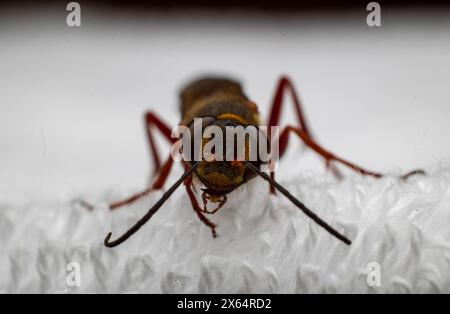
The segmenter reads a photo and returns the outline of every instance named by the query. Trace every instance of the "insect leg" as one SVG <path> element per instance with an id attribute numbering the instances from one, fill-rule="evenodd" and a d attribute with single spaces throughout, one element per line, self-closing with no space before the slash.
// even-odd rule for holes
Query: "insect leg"
<path id="1" fill-rule="evenodd" d="M 173 160 L 170 156 L 163 165 L 158 174 L 156 180 L 152 183 L 151 187 L 148 188 L 140 192 L 134 194 L 122 200 L 117 201 L 110 204 L 109 207 L 112 210 L 116 209 L 123 206 L 128 205 L 143 197 L 147 195 L 152 191 L 161 189 L 166 181 L 171 170 L 173 164 Z"/>
<path id="2" fill-rule="evenodd" d="M 173 144 L 176 139 L 171 139 L 171 131 L 170 127 L 151 111 L 150 111 L 145 114 L 144 120 L 145 118 L 145 127 L 147 132 L 149 144 L 154 163 L 153 173 L 156 174 L 160 170 L 161 166 L 160 158 L 159 156 L 158 149 L 155 142 L 152 131 L 155 126 L 161 133 L 169 142 Z"/>
<path id="3" fill-rule="evenodd" d="M 193 208 L 197 215 L 200 220 L 211 229 L 212 235 L 215 239 L 217 236 L 217 234 L 215 229 L 217 225 L 212 222 L 202 213 L 202 209 L 198 203 L 198 202 L 193 192 L 192 187 L 192 179 L 191 177 L 187 179 L 186 179 L 184 184 L 185 184 L 187 192 Z"/>
<path id="4" fill-rule="evenodd" d="M 294 103 L 294 107 L 299 125 L 310 137 L 312 137 L 308 126 L 303 113 L 301 103 L 293 85 L 290 80 L 286 76 L 282 76 L 279 80 L 274 97 L 272 103 L 267 123 L 267 126 L 275 126 L 279 125 L 281 116 L 281 111 L 283 103 L 283 98 L 286 90 L 290 91 Z"/>
<path id="5" fill-rule="evenodd" d="M 171 138 L 171 131 L 168 125 L 161 120 L 156 114 L 150 111 L 146 113 L 144 117 L 145 127 L 147 132 L 150 150 L 154 163 L 153 173 L 158 175 L 157 177 L 150 187 L 140 192 L 134 194 L 122 200 L 116 201 L 110 204 L 109 209 L 113 210 L 123 206 L 128 205 L 148 194 L 153 190 L 157 190 L 162 188 L 170 172 L 173 162 L 171 155 L 161 167 L 161 165 L 159 154 L 153 135 L 154 127 L 158 129 L 165 139 L 172 143 L 176 140 Z"/>
<path id="6" fill-rule="evenodd" d="M 274 126 L 278 126 L 280 123 L 282 106 L 283 104 L 283 98 L 287 89 L 289 91 L 292 97 L 294 108 L 298 123 L 299 127 L 310 137 L 308 138 L 313 138 L 309 127 L 306 121 L 301 102 L 297 94 L 293 84 L 289 78 L 283 75 L 279 80 L 274 96 L 271 107 L 269 115 L 267 122 L 267 127 Z M 327 169 L 330 169 L 336 177 L 340 178 L 342 176 L 337 168 L 327 162 L 326 165 Z M 273 186 L 270 186 L 270 192 L 275 195 L 275 190 Z M 280 148 L 279 158 L 283 157 L 284 149 L 283 152 Z M 274 179 L 275 173 L 272 171 L 270 175 L 272 179 Z M 270 133 L 270 127 L 269 130 Z"/>
<path id="7" fill-rule="evenodd" d="M 295 113 L 297 117 L 298 125 L 310 138 L 314 138 L 308 125 L 303 110 L 303 106 L 297 93 L 293 83 L 288 77 L 282 76 L 279 80 L 273 100 L 268 119 L 267 126 L 276 126 L 280 125 L 281 113 L 282 108 L 283 104 L 283 98 L 287 89 L 290 93 L 293 101 Z M 338 169 L 329 164 L 325 165 L 338 177 L 341 177 Z M 283 155 L 280 153 L 280 159 Z"/>
<path id="8" fill-rule="evenodd" d="M 291 126 L 287 126 L 281 133 L 279 141 L 280 149 L 280 154 L 281 156 L 281 151 L 286 149 L 290 133 L 296 134 L 306 145 L 317 153 L 325 159 L 327 163 L 334 161 L 344 165 L 353 170 L 363 175 L 379 178 L 383 176 L 383 174 L 365 169 L 357 165 L 342 158 L 337 156 L 325 149 L 308 136 L 306 132 L 300 128 Z M 412 175 L 426 173 L 422 170 L 413 170 L 400 177 L 401 179 L 405 179 Z"/>

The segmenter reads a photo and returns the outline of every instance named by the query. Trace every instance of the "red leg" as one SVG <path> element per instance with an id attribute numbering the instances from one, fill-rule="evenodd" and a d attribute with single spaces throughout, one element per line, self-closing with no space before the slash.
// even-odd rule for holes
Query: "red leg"
<path id="1" fill-rule="evenodd" d="M 294 87 L 290 80 L 286 77 L 282 76 L 279 80 L 271 107 L 270 112 L 267 123 L 267 126 L 278 126 L 280 122 L 281 112 L 285 90 L 289 90 L 293 98 L 294 106 L 299 126 L 312 138 L 309 127 L 308 127 L 302 110 L 302 106 Z"/>
<path id="2" fill-rule="evenodd" d="M 171 129 L 158 117 L 154 113 L 150 111 L 145 114 L 145 125 L 147 132 L 150 150 L 153 158 L 154 164 L 153 171 L 155 175 L 160 169 L 161 165 L 159 154 L 155 143 L 152 131 L 155 126 L 169 142 L 173 144 L 176 139 L 171 138 Z"/>
<path id="3" fill-rule="evenodd" d="M 287 126 L 281 133 L 279 141 L 280 156 L 285 149 L 286 150 L 290 132 L 296 134 L 306 145 L 317 153 L 324 158 L 327 163 L 331 161 L 335 161 L 346 166 L 351 169 L 363 175 L 371 176 L 377 178 L 383 177 L 383 174 L 376 172 L 370 171 L 344 159 L 337 156 L 323 148 L 312 139 L 308 135 L 305 131 L 300 128 L 291 126 Z M 414 170 L 402 176 L 401 175 L 401 179 L 405 179 L 410 176 L 415 174 L 424 173 L 422 170 Z"/>
<path id="4" fill-rule="evenodd" d="M 216 226 L 217 225 L 212 222 L 202 213 L 202 209 L 198 203 L 198 202 L 193 192 L 192 187 L 193 182 L 192 181 L 192 177 L 189 177 L 185 182 L 186 189 L 193 208 L 197 215 L 200 220 L 211 229 L 212 234 L 214 238 L 217 237 L 216 230 L 215 231 Z"/>
<path id="5" fill-rule="evenodd" d="M 165 163 L 161 166 L 159 154 L 153 135 L 154 127 L 158 129 L 164 137 L 164 138 L 173 144 L 176 140 L 171 138 L 171 129 L 157 116 L 152 112 L 147 112 L 144 117 L 145 121 L 145 127 L 147 132 L 150 150 L 154 163 L 153 172 L 158 175 L 156 179 L 150 187 L 144 190 L 122 200 L 111 203 L 109 206 L 111 210 L 130 204 L 148 194 L 153 190 L 157 190 L 162 188 L 170 172 L 174 160 L 169 156 Z"/>
<path id="6" fill-rule="evenodd" d="M 278 126 L 280 123 L 281 113 L 283 102 L 283 98 L 286 90 L 288 90 L 293 98 L 294 108 L 298 122 L 299 127 L 307 134 L 309 138 L 313 138 L 311 134 L 309 126 L 307 124 L 300 100 L 295 90 L 293 83 L 286 76 L 282 76 L 279 80 L 273 100 L 271 107 L 270 112 L 267 123 L 267 127 L 274 126 Z M 341 177 L 340 172 L 328 162 L 326 164 L 327 169 L 329 169 L 333 172 L 336 177 Z M 275 189 L 270 185 L 270 192 L 275 195 Z M 270 175 L 272 179 L 274 179 L 275 173 L 271 171 Z M 279 159 L 283 154 L 280 149 Z M 270 133 L 270 127 L 269 129 L 269 135 Z"/>
<path id="7" fill-rule="evenodd" d="M 173 160 L 170 155 L 160 170 L 156 179 L 150 187 L 127 198 L 110 204 L 109 207 L 112 210 L 116 209 L 123 206 L 128 205 L 145 196 L 151 192 L 162 188 L 169 174 L 173 164 Z"/>

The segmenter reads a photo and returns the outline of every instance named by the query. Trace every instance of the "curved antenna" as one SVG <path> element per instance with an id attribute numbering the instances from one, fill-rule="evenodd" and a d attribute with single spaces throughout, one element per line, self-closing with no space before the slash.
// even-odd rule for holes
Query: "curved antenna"
<path id="1" fill-rule="evenodd" d="M 148 211 L 137 223 L 121 236 L 117 240 L 109 241 L 113 233 L 109 232 L 104 241 L 104 245 L 107 247 L 114 247 L 122 243 L 128 239 L 132 235 L 140 229 L 159 209 L 164 203 L 171 195 L 192 172 L 197 168 L 201 161 L 198 161 L 192 165 L 189 170 L 188 170 L 167 190 L 156 204 L 151 208 Z"/>
<path id="2" fill-rule="evenodd" d="M 256 166 L 251 163 L 247 161 L 246 164 L 250 169 L 259 175 L 273 186 L 280 192 L 284 195 L 293 203 L 315 222 L 325 229 L 331 234 L 346 244 L 351 246 L 351 241 L 343 235 L 337 231 L 320 218 L 313 212 L 310 210 L 301 202 L 282 186 L 273 179 L 271 178 L 265 173 L 259 170 Z"/>

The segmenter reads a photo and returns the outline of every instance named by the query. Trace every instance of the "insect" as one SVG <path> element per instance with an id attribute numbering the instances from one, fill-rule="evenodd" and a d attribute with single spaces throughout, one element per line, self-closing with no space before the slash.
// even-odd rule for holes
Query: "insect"
<path id="1" fill-rule="evenodd" d="M 310 218 L 331 234 L 349 246 L 351 241 L 320 218 L 275 180 L 275 172 L 268 174 L 260 170 L 262 163 L 259 159 L 255 161 L 245 160 L 220 161 L 212 160 L 183 161 L 185 172 L 162 196 L 137 223 L 116 240 L 111 240 L 111 233 L 103 240 L 106 247 L 114 247 L 124 242 L 147 222 L 161 207 L 164 203 L 179 186 L 184 184 L 188 196 L 194 211 L 200 220 L 211 229 L 212 235 L 216 237 L 216 224 L 209 220 L 207 216 L 215 213 L 226 203 L 228 194 L 259 175 L 269 183 L 269 190 L 271 194 L 281 193 Z M 244 93 L 240 83 L 226 78 L 216 77 L 206 77 L 194 81 L 183 88 L 180 94 L 181 102 L 181 126 L 191 127 L 195 118 L 203 118 L 207 125 L 212 125 L 222 128 L 226 126 L 252 125 L 258 127 L 262 124 L 257 105 L 248 98 Z M 284 76 L 279 78 L 266 126 L 279 126 L 284 96 L 289 92 L 293 101 L 297 121 L 297 125 L 289 125 L 282 128 L 277 139 L 279 158 L 283 156 L 287 148 L 290 134 L 297 137 L 309 148 L 323 158 L 327 169 L 331 170 L 336 176 L 341 177 L 339 170 L 334 165 L 341 164 L 363 175 L 378 178 L 383 177 L 381 173 L 370 171 L 335 155 L 317 143 L 311 134 L 310 129 L 306 121 L 299 98 L 290 79 Z M 162 164 L 153 133 L 157 130 L 171 143 L 175 144 L 175 139 L 171 137 L 171 128 L 157 116 L 153 111 L 145 113 L 145 126 L 147 131 L 150 150 L 154 166 L 153 172 L 155 177 L 150 187 L 123 200 L 110 204 L 111 210 L 130 204 L 153 191 L 162 189 L 175 161 L 170 155 Z M 202 192 L 203 207 L 200 205 L 196 195 L 194 177 L 203 185 Z M 414 174 L 425 173 L 421 170 L 416 170 L 403 175 L 400 179 L 405 179 Z M 208 201 L 219 205 L 211 212 L 207 206 Z"/>

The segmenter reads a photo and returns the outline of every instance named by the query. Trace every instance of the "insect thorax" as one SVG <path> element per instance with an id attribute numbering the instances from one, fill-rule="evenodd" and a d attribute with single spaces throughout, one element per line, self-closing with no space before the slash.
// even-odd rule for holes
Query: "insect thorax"
<path id="1" fill-rule="evenodd" d="M 235 119 L 245 124 L 259 125 L 260 124 L 257 106 L 249 100 L 242 90 L 241 86 L 238 82 L 223 78 L 202 78 L 187 85 L 180 93 L 181 103 L 181 107 L 182 120 L 180 124 L 187 125 L 195 118 L 206 116 L 212 116 L 218 118 L 222 117 Z"/>

